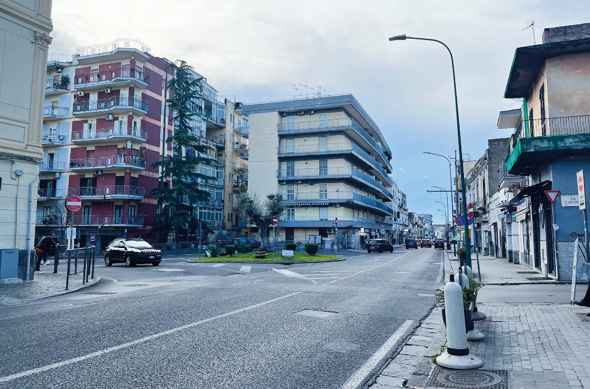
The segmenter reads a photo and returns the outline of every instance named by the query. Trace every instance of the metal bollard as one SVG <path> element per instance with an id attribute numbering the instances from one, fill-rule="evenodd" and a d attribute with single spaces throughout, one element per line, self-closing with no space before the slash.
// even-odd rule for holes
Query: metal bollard
<path id="1" fill-rule="evenodd" d="M 458 283 L 454 282 L 451 276 L 451 281 L 446 284 L 444 290 L 445 306 L 447 337 L 447 350 L 436 358 L 436 363 L 440 366 L 451 369 L 475 369 L 480 367 L 484 364 L 481 359 L 475 356 L 469 354 L 469 350 L 467 344 L 462 287 Z"/>
<path id="2" fill-rule="evenodd" d="M 83 286 L 86 282 L 87 264 L 87 259 L 86 254 L 83 259 L 83 266 L 82 281 Z"/>
<path id="3" fill-rule="evenodd" d="M 54 260 L 53 273 L 56 274 L 58 270 L 59 260 L 59 255 L 60 251 L 59 249 L 59 245 L 56 245 L 56 249 L 54 257 Z"/>
<path id="4" fill-rule="evenodd" d="M 78 251 L 77 249 L 73 249 L 75 253 L 74 271 L 74 275 L 75 274 L 79 273 L 77 272 L 78 262 Z"/>
<path id="5" fill-rule="evenodd" d="M 91 252 L 92 258 L 92 265 L 91 278 L 94 280 L 95 261 L 95 248 L 93 245 L 92 250 L 92 254 Z"/>
<path id="6" fill-rule="evenodd" d="M 66 285 L 65 290 L 68 290 L 69 288 L 69 281 L 71 262 L 71 253 L 68 249 L 67 252 L 67 270 L 66 281 Z"/>

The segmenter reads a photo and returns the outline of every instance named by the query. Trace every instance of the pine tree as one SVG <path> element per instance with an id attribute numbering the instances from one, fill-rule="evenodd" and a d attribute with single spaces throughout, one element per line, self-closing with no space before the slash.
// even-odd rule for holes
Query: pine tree
<path id="1" fill-rule="evenodd" d="M 190 233 L 195 205 L 209 199 L 209 192 L 200 188 L 199 179 L 205 180 L 209 177 L 202 174 L 198 168 L 200 164 L 205 164 L 209 161 L 200 155 L 208 149 L 195 134 L 191 125 L 194 117 L 198 115 L 197 108 L 201 93 L 201 79 L 196 79 L 191 68 L 186 62 L 180 61 L 177 67 L 174 78 L 169 81 L 170 98 L 166 100 L 173 115 L 174 133 L 166 139 L 167 143 L 172 145 L 173 154 L 164 156 L 158 164 L 161 168 L 161 178 L 159 187 L 153 191 L 158 200 L 159 218 L 158 222 L 168 232 L 173 232 L 177 240 L 181 237 L 185 237 Z"/>

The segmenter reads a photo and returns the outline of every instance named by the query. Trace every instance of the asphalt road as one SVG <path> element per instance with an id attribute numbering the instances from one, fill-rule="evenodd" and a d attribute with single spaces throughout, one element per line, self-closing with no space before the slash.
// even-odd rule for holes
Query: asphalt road
<path id="1" fill-rule="evenodd" d="M 392 254 L 350 255 L 345 262 L 287 266 L 190 264 L 179 258 L 167 259 L 158 269 L 150 266 L 131 268 L 116 266 L 96 269 L 99 274 L 112 280 L 80 292 L 22 306 L 0 308 L 0 388 L 338 388 L 407 320 L 420 320 L 433 304 L 433 294 L 439 277 L 441 252 L 432 248 Z"/>

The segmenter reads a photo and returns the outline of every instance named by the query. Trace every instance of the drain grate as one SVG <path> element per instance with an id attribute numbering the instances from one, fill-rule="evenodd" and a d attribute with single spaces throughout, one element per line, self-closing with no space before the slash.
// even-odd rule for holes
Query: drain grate
<path id="1" fill-rule="evenodd" d="M 450 388 L 469 389 L 508 389 L 508 378 L 506 370 L 452 370 L 446 369 L 436 366 L 429 378 L 425 386 L 428 387 Z"/>

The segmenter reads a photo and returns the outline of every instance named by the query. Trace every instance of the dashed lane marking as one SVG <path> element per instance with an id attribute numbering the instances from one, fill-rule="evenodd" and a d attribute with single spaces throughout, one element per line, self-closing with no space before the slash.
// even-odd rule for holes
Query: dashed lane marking
<path id="1" fill-rule="evenodd" d="M 250 273 L 252 268 L 251 266 L 247 265 L 243 265 L 242 267 L 241 265 L 239 272 L 242 273 Z"/>

